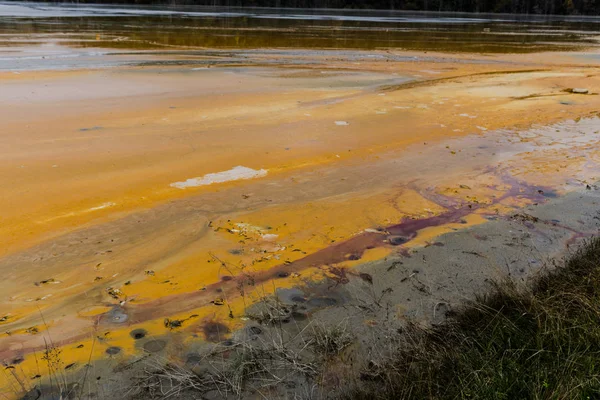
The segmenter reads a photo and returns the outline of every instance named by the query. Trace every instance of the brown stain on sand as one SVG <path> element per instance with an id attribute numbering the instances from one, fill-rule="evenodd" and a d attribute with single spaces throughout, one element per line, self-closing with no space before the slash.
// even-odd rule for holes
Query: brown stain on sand
<path id="1" fill-rule="evenodd" d="M 217 343 L 223 341 L 227 336 L 230 332 L 230 328 L 226 325 L 220 322 L 214 321 L 207 321 L 202 326 L 202 331 L 204 335 L 204 339 L 207 341 Z"/>

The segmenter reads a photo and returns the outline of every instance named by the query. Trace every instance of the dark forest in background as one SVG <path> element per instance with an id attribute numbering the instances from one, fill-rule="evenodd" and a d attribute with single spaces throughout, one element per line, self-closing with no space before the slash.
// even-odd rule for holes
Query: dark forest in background
<path id="1" fill-rule="evenodd" d="M 591 15 L 600 15 L 600 0 L 107 0 L 80 0 L 71 2 L 84 3 L 152 4 L 194 5 L 240 7 L 271 7 L 294 8 L 326 8 L 349 9 L 375 9 L 398 10 L 427 11 L 471 12 L 494 13 Z"/>

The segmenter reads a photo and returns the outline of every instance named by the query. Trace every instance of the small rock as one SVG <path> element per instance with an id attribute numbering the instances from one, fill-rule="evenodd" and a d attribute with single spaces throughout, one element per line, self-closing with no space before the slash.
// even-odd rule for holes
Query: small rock
<path id="1" fill-rule="evenodd" d="M 40 398 L 42 394 L 40 390 L 36 388 L 34 388 L 25 394 L 22 398 L 24 400 L 35 400 L 40 399 Z"/>
<path id="2" fill-rule="evenodd" d="M 408 238 L 407 238 L 403 236 L 389 236 L 388 239 L 388 241 L 390 244 L 395 246 L 404 244 L 404 243 L 408 242 Z"/>
<path id="3" fill-rule="evenodd" d="M 587 94 L 589 93 L 588 89 L 580 88 L 575 88 L 571 89 L 571 92 L 575 94 Z"/>
<path id="4" fill-rule="evenodd" d="M 366 273 L 360 273 L 359 276 L 361 279 L 368 283 L 372 285 L 373 283 L 373 279 L 371 275 Z"/>
<path id="5" fill-rule="evenodd" d="M 220 298 L 216 298 L 212 303 L 215 305 L 221 306 L 225 304 L 225 303 L 224 299 Z"/>
<path id="6" fill-rule="evenodd" d="M 106 349 L 106 354 L 111 355 L 115 355 L 120 353 L 122 348 L 114 346 Z"/>

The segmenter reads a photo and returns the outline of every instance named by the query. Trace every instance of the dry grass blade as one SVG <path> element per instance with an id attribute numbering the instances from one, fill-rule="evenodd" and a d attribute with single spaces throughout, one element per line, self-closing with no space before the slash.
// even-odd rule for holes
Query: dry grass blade
<path id="1" fill-rule="evenodd" d="M 339 354 L 344 349 L 352 344 L 354 337 L 350 332 L 348 328 L 347 320 L 345 320 L 333 326 L 326 326 L 322 324 L 317 324 L 313 326 L 311 338 L 311 345 L 316 354 L 321 354 L 327 356 L 331 356 Z"/>
<path id="2" fill-rule="evenodd" d="M 317 365 L 303 359 L 295 348 L 280 338 L 275 338 L 271 341 L 243 342 L 237 343 L 233 346 L 216 346 L 197 361 L 198 368 L 191 368 L 155 359 L 148 363 L 143 376 L 138 379 L 135 394 L 146 396 L 143 398 L 171 398 L 185 393 L 195 395 L 215 390 L 223 396 L 230 394 L 238 396 L 248 389 L 256 390 L 288 383 L 293 380 L 311 378 L 318 373 Z M 222 356 L 226 353 L 227 357 Z"/>

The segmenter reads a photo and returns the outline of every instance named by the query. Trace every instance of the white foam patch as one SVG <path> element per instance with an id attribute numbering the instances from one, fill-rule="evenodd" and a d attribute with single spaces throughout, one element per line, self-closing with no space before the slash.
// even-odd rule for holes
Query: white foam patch
<path id="1" fill-rule="evenodd" d="M 229 170 L 215 173 L 207 174 L 201 177 L 191 178 L 185 181 L 172 183 L 170 186 L 175 188 L 182 189 L 209 185 L 217 183 L 222 183 L 231 181 L 244 180 L 267 176 L 267 170 L 262 169 L 258 170 L 242 166 L 237 166 Z"/>
<path id="2" fill-rule="evenodd" d="M 340 126 L 346 126 L 350 124 L 346 121 L 335 121 L 335 125 Z"/>

